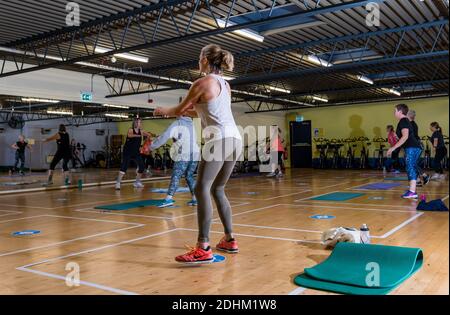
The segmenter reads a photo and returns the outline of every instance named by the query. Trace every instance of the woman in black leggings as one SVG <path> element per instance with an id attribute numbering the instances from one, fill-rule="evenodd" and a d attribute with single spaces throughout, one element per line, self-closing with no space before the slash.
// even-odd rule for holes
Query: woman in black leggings
<path id="1" fill-rule="evenodd" d="M 441 127 L 437 122 L 432 122 L 430 125 L 430 129 L 433 133 L 430 139 L 432 145 L 435 150 L 435 155 L 434 159 L 433 166 L 435 173 L 432 177 L 432 179 L 444 179 L 445 177 L 442 166 L 442 161 L 447 154 L 447 149 L 446 149 L 444 140 Z"/>
<path id="2" fill-rule="evenodd" d="M 141 181 L 142 175 L 145 169 L 143 160 L 140 151 L 143 136 L 149 137 L 153 136 L 151 134 L 141 129 L 141 118 L 137 118 L 133 120 L 132 127 L 128 131 L 126 141 L 123 150 L 122 162 L 120 170 L 118 177 L 116 181 L 115 189 L 120 191 L 121 187 L 121 183 L 122 179 L 126 172 L 130 161 L 134 160 L 138 166 L 138 170 L 136 176 L 136 180 L 133 185 L 136 188 L 142 188 L 144 187 Z"/>
<path id="3" fill-rule="evenodd" d="M 47 185 L 53 184 L 52 180 L 54 171 L 57 164 L 63 159 L 63 169 L 64 173 L 65 183 L 67 185 L 71 184 L 70 175 L 68 164 L 72 157 L 69 134 L 67 133 L 66 128 L 64 124 L 60 124 L 59 127 L 58 133 L 57 133 L 51 137 L 44 140 L 44 143 L 56 140 L 57 144 L 57 150 L 51 162 L 49 171 L 48 176 Z"/>

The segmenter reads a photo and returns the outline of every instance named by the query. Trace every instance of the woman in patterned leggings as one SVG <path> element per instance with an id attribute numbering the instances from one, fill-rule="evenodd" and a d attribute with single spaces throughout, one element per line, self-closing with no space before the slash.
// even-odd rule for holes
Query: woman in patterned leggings
<path id="1" fill-rule="evenodd" d="M 197 168 L 199 157 L 199 149 L 196 141 L 195 130 L 193 124 L 192 118 L 183 116 L 181 116 L 167 128 L 164 133 L 155 140 L 150 147 L 152 151 L 165 144 L 168 140 L 172 138 L 174 142 L 171 151 L 171 156 L 174 161 L 173 171 L 167 195 L 163 202 L 158 206 L 161 208 L 167 207 L 172 205 L 176 202 L 173 199 L 178 187 L 180 180 L 184 175 L 193 199 L 187 203 L 192 206 L 197 206 L 197 201 L 195 195 L 195 181 L 193 176 Z"/>
<path id="2" fill-rule="evenodd" d="M 403 104 L 400 104 L 395 106 L 395 116 L 399 121 L 396 131 L 397 136 L 399 139 L 397 143 L 389 149 L 387 153 L 388 157 L 391 157 L 394 151 L 400 148 L 404 148 L 406 157 L 406 169 L 409 182 L 409 190 L 402 195 L 402 198 L 409 199 L 414 199 L 418 198 L 416 190 L 417 184 L 417 180 L 420 174 L 419 161 L 422 151 L 420 142 L 418 140 L 414 135 L 413 127 L 407 116 L 409 110 L 407 105 Z"/>

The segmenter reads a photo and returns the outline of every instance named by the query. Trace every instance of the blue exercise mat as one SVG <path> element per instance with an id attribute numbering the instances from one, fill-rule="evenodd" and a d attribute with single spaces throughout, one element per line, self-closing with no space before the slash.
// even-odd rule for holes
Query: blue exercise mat
<path id="1" fill-rule="evenodd" d="M 380 182 L 376 183 L 373 183 L 358 187 L 358 189 L 371 190 L 387 190 L 391 189 L 395 187 L 401 186 L 403 184 L 397 183 L 387 183 Z"/>
<path id="2" fill-rule="evenodd" d="M 158 193 L 167 193 L 168 191 L 168 189 L 166 188 L 155 188 L 151 189 L 151 192 Z M 176 192 L 183 193 L 190 192 L 190 189 L 187 187 L 178 187 L 176 191 Z"/>
<path id="3" fill-rule="evenodd" d="M 330 201 L 344 201 L 352 199 L 357 198 L 364 195 L 363 193 L 357 193 L 339 192 L 334 192 L 336 193 L 331 193 L 324 195 L 312 198 L 309 199 L 311 200 Z"/>

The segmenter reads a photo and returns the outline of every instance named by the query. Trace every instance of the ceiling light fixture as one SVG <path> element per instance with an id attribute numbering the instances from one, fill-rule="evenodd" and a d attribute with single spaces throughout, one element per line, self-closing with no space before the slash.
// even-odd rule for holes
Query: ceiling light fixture
<path id="1" fill-rule="evenodd" d="M 136 55 L 127 53 L 117 53 L 119 54 L 114 54 L 115 57 L 117 57 L 131 60 L 143 63 L 147 63 L 149 62 L 149 58 Z M 105 53 L 110 51 L 113 49 L 108 49 L 100 47 L 96 47 L 95 50 L 96 53 Z"/>

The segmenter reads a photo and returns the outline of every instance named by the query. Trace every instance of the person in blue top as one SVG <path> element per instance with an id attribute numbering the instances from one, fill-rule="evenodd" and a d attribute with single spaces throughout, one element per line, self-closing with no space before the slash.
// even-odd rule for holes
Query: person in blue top
<path id="1" fill-rule="evenodd" d="M 184 175 L 193 199 L 187 203 L 191 206 L 197 206 L 197 201 L 195 195 L 195 180 L 193 176 L 197 168 L 198 161 L 200 156 L 200 151 L 196 141 L 196 134 L 192 118 L 185 116 L 179 116 L 160 136 L 153 141 L 150 147 L 151 151 L 152 151 L 160 147 L 166 143 L 171 139 L 174 141 L 170 151 L 171 157 L 174 161 L 173 171 L 167 194 L 163 202 L 159 207 L 164 208 L 172 205 L 176 202 L 173 199 L 178 187 L 180 180 Z"/>

